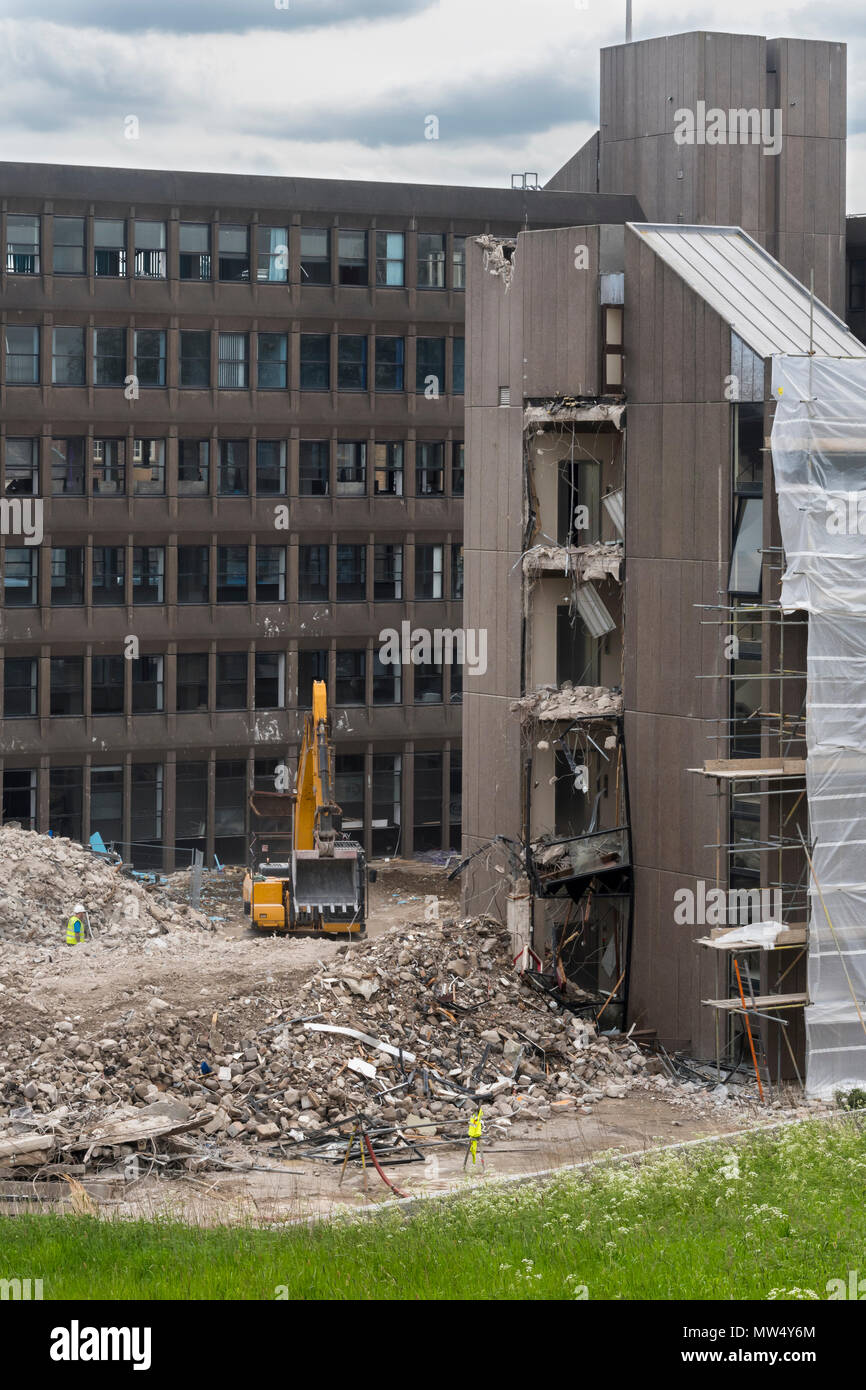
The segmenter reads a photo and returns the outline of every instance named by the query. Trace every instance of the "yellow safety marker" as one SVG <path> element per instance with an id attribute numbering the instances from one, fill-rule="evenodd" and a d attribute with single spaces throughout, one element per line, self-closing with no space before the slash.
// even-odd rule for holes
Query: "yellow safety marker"
<path id="1" fill-rule="evenodd" d="M 464 1161 L 464 1169 L 470 1155 L 475 1165 L 478 1149 L 478 1142 L 483 1132 L 482 1109 L 479 1105 L 478 1110 L 470 1116 L 468 1127 L 469 1143 Z M 482 1155 L 482 1165 L 484 1160 Z"/>

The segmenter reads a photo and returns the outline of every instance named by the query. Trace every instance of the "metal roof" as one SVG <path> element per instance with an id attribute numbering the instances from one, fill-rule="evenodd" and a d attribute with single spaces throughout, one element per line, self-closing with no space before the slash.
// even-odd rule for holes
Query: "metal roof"
<path id="1" fill-rule="evenodd" d="M 739 227 L 672 224 L 627 223 L 686 284 L 702 297 L 758 355 L 765 358 L 780 354 L 808 354 L 812 345 L 817 354 L 835 357 L 866 357 L 866 348 L 822 302 L 815 297 L 812 336 L 810 344 L 810 291 Z"/>

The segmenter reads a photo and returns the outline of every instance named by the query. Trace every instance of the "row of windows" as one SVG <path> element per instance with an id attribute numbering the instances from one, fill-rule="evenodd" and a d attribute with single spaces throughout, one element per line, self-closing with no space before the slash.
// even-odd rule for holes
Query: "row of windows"
<path id="1" fill-rule="evenodd" d="M 48 601 L 51 607 L 108 607 L 173 604 L 283 603 L 287 601 L 287 547 L 275 545 L 257 545 L 253 554 L 247 545 L 178 545 L 176 576 L 167 575 L 165 546 L 53 546 L 50 551 L 50 591 Z M 404 550 L 402 544 L 351 544 L 304 544 L 298 547 L 297 602 L 339 602 L 463 600 L 463 545 L 421 544 L 414 546 L 413 593 L 405 593 Z M 38 548 L 6 546 L 0 557 L 0 593 L 6 608 L 38 607 L 40 600 Z M 450 549 L 450 592 L 446 594 L 446 557 Z"/>
<path id="2" fill-rule="evenodd" d="M 168 363 L 168 330 L 58 325 L 44 330 L 47 359 L 42 370 L 39 325 L 7 325 L 5 332 L 5 385 L 30 386 L 50 382 L 53 386 L 145 389 L 176 386 L 181 389 L 260 390 L 289 390 L 289 333 L 211 332 L 207 330 L 178 330 L 176 369 Z M 407 390 L 405 337 L 388 335 L 301 333 L 295 388 L 304 391 L 339 391 L 399 393 Z M 446 392 L 447 338 L 416 336 L 414 390 L 433 399 Z M 452 395 L 465 393 L 465 338 L 452 339 L 450 375 Z"/>
<path id="3" fill-rule="evenodd" d="M 286 658 L 283 652 L 254 652 L 251 662 L 247 650 L 233 651 L 180 653 L 175 658 L 173 702 L 167 695 L 166 656 L 156 653 L 129 660 L 122 655 L 65 656 L 48 659 L 48 714 L 59 717 L 104 716 L 173 712 L 222 712 L 286 708 Z M 332 688 L 337 706 L 461 703 L 462 699 L 462 668 L 459 664 L 425 663 L 405 667 L 381 663 L 377 650 L 362 648 L 336 651 Z M 39 695 L 40 660 L 34 656 L 6 658 L 3 677 L 3 718 L 36 718 L 40 713 Z M 312 680 L 327 679 L 328 650 L 298 652 L 298 709 L 311 708 Z"/>
<path id="4" fill-rule="evenodd" d="M 97 830 L 107 844 L 120 847 L 124 861 L 144 870 L 167 868 L 165 850 L 171 850 L 179 867 L 189 863 L 191 850 L 210 847 L 223 863 L 245 863 L 250 828 L 249 789 L 273 790 L 278 758 L 187 760 L 168 765 L 141 761 L 124 766 L 4 768 L 2 779 L 2 819 L 81 841 Z M 461 790 L 461 750 L 452 748 L 447 756 L 440 750 L 411 752 L 335 752 L 335 796 L 343 811 L 343 829 L 364 840 L 373 855 L 393 855 L 406 844 L 404 814 L 413 821 L 415 850 L 442 848 L 444 815 L 450 824 L 445 838 L 450 848 L 460 848 Z M 166 797 L 173 808 L 174 843 L 164 847 Z M 48 815 L 43 824 L 37 813 L 39 782 L 48 794 Z M 403 780 L 411 768 L 412 794 L 404 808 Z M 255 829 L 275 829 L 274 825 L 258 821 Z"/>
<path id="5" fill-rule="evenodd" d="M 176 451 L 164 438 L 96 439 L 74 438 L 49 440 L 52 497 L 199 496 L 250 496 L 253 484 L 256 496 L 287 496 L 287 440 L 226 440 L 178 439 Z M 300 496 L 366 496 L 372 483 L 373 496 L 403 496 L 407 490 L 405 442 L 299 440 L 297 488 Z M 464 495 L 464 441 L 419 441 L 414 442 L 414 483 L 416 496 Z M 6 495 L 36 495 L 45 490 L 41 481 L 39 439 L 31 436 L 6 438 L 0 489 Z"/>
<path id="6" fill-rule="evenodd" d="M 93 275 L 99 278 L 125 278 L 131 273 L 135 279 L 284 284 L 290 281 L 290 231 L 288 226 L 237 225 L 185 222 L 179 223 L 176 258 L 169 253 L 167 222 L 154 220 L 94 218 L 90 230 L 85 217 L 54 216 L 51 227 L 50 271 L 59 276 Z M 413 278 L 407 278 L 406 234 L 400 231 L 303 228 L 298 229 L 296 249 L 299 283 L 306 285 L 405 287 L 464 290 L 465 286 L 465 235 L 451 237 L 451 273 L 447 285 L 448 239 L 445 233 L 417 233 Z M 6 272 L 15 275 L 38 275 L 48 268 L 43 259 L 41 217 L 37 214 L 8 214 L 6 222 Z"/>

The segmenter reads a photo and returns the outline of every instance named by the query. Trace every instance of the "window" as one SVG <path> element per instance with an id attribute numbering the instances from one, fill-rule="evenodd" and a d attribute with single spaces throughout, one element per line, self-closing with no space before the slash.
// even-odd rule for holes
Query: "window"
<path id="1" fill-rule="evenodd" d="M 10 214 L 7 219 L 7 244 L 6 269 L 8 273 L 19 275 L 37 275 L 40 271 L 40 215 L 14 215 Z"/>
<path id="2" fill-rule="evenodd" d="M 259 226 L 256 233 L 257 255 L 257 281 L 268 283 L 285 283 L 288 279 L 289 254 L 288 239 L 288 229 L 284 227 L 275 227 Z"/>
<path id="3" fill-rule="evenodd" d="M 36 770 L 6 767 L 2 773 L 2 822 L 7 823 L 17 820 L 25 830 L 36 830 Z"/>
<path id="4" fill-rule="evenodd" d="M 52 330 L 52 383 L 61 386 L 85 386 L 85 329 L 81 327 L 58 327 Z"/>
<path id="5" fill-rule="evenodd" d="M 256 447 L 256 490 L 258 495 L 283 496 L 286 492 L 286 441 L 258 440 Z"/>
<path id="6" fill-rule="evenodd" d="M 304 709 L 310 709 L 312 705 L 312 686 L 314 681 L 328 681 L 328 651 L 324 649 L 298 651 L 298 707 Z"/>
<path id="7" fill-rule="evenodd" d="M 246 602 L 248 598 L 248 547 L 244 545 L 224 545 L 217 547 L 217 603 L 239 603 Z"/>
<path id="8" fill-rule="evenodd" d="M 245 821 L 245 810 L 247 798 L 247 765 L 243 759 L 215 761 L 214 768 L 214 852 L 219 861 L 233 863 L 242 863 L 246 857 L 247 847 L 244 841 Z"/>
<path id="9" fill-rule="evenodd" d="M 209 224 L 181 223 L 179 229 L 179 271 L 181 280 L 190 281 L 209 281 L 211 277 L 210 228 Z"/>
<path id="10" fill-rule="evenodd" d="M 741 497 L 737 504 L 733 547 L 729 575 L 728 590 L 732 595 L 760 599 L 763 556 L 763 501 L 761 497 Z"/>
<path id="11" fill-rule="evenodd" d="M 159 764 L 136 763 L 131 766 L 131 813 L 130 826 L 134 864 L 141 869 L 160 869 L 164 866 L 161 843 L 163 831 L 163 767 Z M 136 685 L 134 681 L 133 686 L 133 709 L 135 712 Z M 150 658 L 145 660 L 163 660 L 160 658 Z"/>
<path id="12" fill-rule="evenodd" d="M 342 285 L 368 285 L 368 269 L 367 233 L 362 231 L 338 230 L 338 282 Z"/>
<path id="13" fill-rule="evenodd" d="M 577 546 L 598 542 L 601 538 L 601 464 L 592 458 L 572 459 L 567 457 L 560 460 L 558 466 L 558 534 L 560 543 Z"/>
<path id="14" fill-rule="evenodd" d="M 623 391 L 623 307 L 607 305 L 602 307 L 603 321 L 603 393 L 608 394 L 617 394 Z"/>
<path id="15" fill-rule="evenodd" d="M 84 474 L 85 440 L 81 437 L 69 439 L 52 439 L 50 445 L 52 494 L 56 496 L 81 496 L 84 492 Z"/>
<path id="16" fill-rule="evenodd" d="M 426 394 L 436 399 L 444 389 L 445 373 L 445 338 L 418 337 L 416 341 L 416 392 Z"/>
<path id="17" fill-rule="evenodd" d="M 852 258 L 848 262 L 849 279 L 848 284 L 848 307 L 849 313 L 862 313 L 866 308 L 866 259 L 860 257 Z"/>
<path id="18" fill-rule="evenodd" d="M 179 384 L 181 388 L 209 388 L 211 383 L 210 348 L 210 331 L 180 331 L 179 354 Z"/>
<path id="19" fill-rule="evenodd" d="M 465 481 L 465 446 L 464 441 L 453 441 L 452 446 L 452 457 L 451 490 L 454 496 L 463 496 Z"/>
<path id="20" fill-rule="evenodd" d="M 327 544 L 299 545 L 299 591 L 298 596 L 300 602 L 311 602 L 328 601 L 329 593 L 329 550 Z"/>
<path id="21" fill-rule="evenodd" d="M 164 583 L 165 553 L 163 547 L 145 546 L 147 547 L 133 547 L 132 556 L 132 602 L 138 605 L 156 605 L 164 603 Z"/>
<path id="22" fill-rule="evenodd" d="M 178 443 L 178 481 L 177 490 L 179 495 L 207 495 L 209 488 L 209 440 L 181 439 Z"/>
<path id="23" fill-rule="evenodd" d="M 366 650 L 339 651 L 336 654 L 336 704 L 341 705 L 362 705 L 366 704 L 365 686 L 366 664 Z"/>
<path id="24" fill-rule="evenodd" d="M 451 547 L 451 598 L 456 601 L 462 601 L 463 597 L 463 546 L 455 543 Z"/>
<path id="25" fill-rule="evenodd" d="M 164 222 L 135 220 L 134 229 L 135 248 L 134 263 L 134 278 L 155 279 L 166 279 L 166 227 Z"/>
<path id="26" fill-rule="evenodd" d="M 136 495 L 165 495 L 165 441 L 160 439 L 135 439 L 133 445 L 133 490 Z"/>
<path id="27" fill-rule="evenodd" d="M 83 275 L 86 270 L 86 222 L 84 218 L 55 216 L 53 226 L 53 272 L 58 275 Z"/>
<path id="28" fill-rule="evenodd" d="M 94 367 L 93 384 L 98 387 L 123 387 L 126 374 L 126 332 L 125 328 L 103 327 L 96 327 L 93 332 Z"/>
<path id="29" fill-rule="evenodd" d="M 275 652 L 255 652 L 255 672 L 254 701 L 256 709 L 282 709 L 285 703 L 284 691 L 285 679 L 285 657 L 283 653 Z"/>
<path id="30" fill-rule="evenodd" d="M 51 767 L 49 774 L 49 826 L 54 835 L 80 840 L 82 834 L 83 768 L 61 768 Z"/>
<path id="31" fill-rule="evenodd" d="M 731 634 L 737 639 L 736 655 L 730 664 L 730 673 L 733 678 L 730 682 L 731 758 L 759 757 L 761 753 L 762 717 L 762 628 L 760 611 L 740 612 L 741 607 L 748 608 L 748 600 L 741 600 L 731 615 Z"/>
<path id="32" fill-rule="evenodd" d="M 284 546 L 258 546 L 256 553 L 256 588 L 255 597 L 257 602 L 284 602 L 286 598 L 286 550 Z"/>
<path id="33" fill-rule="evenodd" d="M 249 281 L 250 276 L 249 265 L 249 239 L 248 228 L 244 226 L 220 226 L 218 246 L 219 250 L 218 259 L 220 281 Z"/>
<path id="34" fill-rule="evenodd" d="M 463 665 L 456 661 L 449 666 L 450 676 L 450 703 L 458 704 L 462 704 L 463 696 Z"/>
<path id="35" fill-rule="evenodd" d="M 359 544 L 338 544 L 336 559 L 336 597 L 338 602 L 364 601 L 366 597 L 366 546 Z"/>
<path id="36" fill-rule="evenodd" d="M 94 219 L 94 268 L 96 277 L 124 277 L 126 273 L 126 229 L 125 222 L 121 220 Z"/>
<path id="37" fill-rule="evenodd" d="M 329 441 L 301 440 L 299 452 L 299 493 L 303 496 L 327 496 L 329 489 L 329 460 L 330 448 Z"/>
<path id="38" fill-rule="evenodd" d="M 403 442 L 388 442 L 374 445 L 374 492 L 378 495 L 403 496 Z"/>
<path id="39" fill-rule="evenodd" d="M 732 436 L 734 451 L 733 472 L 735 493 L 739 496 L 762 496 L 763 487 L 764 406 L 761 402 L 751 403 L 743 402 L 732 406 Z"/>
<path id="40" fill-rule="evenodd" d="M 403 555 L 402 546 L 398 544 L 376 544 L 374 548 L 374 600 L 389 601 L 402 600 L 402 563 Z"/>
<path id="41" fill-rule="evenodd" d="M 415 551 L 415 600 L 426 600 L 441 599 L 443 595 L 443 545 L 438 544 L 417 545 Z"/>
<path id="42" fill-rule="evenodd" d="M 84 673 L 83 657 L 51 657 L 50 662 L 50 715 L 55 716 L 80 716 L 83 712 Z"/>
<path id="43" fill-rule="evenodd" d="M 311 284 L 326 285 L 331 283 L 330 252 L 330 235 L 328 230 L 301 229 L 301 284 Z"/>
<path id="44" fill-rule="evenodd" d="M 417 442 L 416 447 L 416 492 L 418 496 L 437 495 L 444 493 L 444 443 Z"/>
<path id="45" fill-rule="evenodd" d="M 376 253 L 375 282 L 377 286 L 403 286 L 405 281 L 404 270 L 405 253 L 404 244 L 404 233 L 397 232 L 376 231 Z"/>
<path id="46" fill-rule="evenodd" d="M 362 831 L 364 822 L 364 754 L 346 754 L 336 753 L 335 758 L 335 789 L 336 799 L 343 811 L 343 830 Z"/>
<path id="47" fill-rule="evenodd" d="M 402 759 L 400 755 L 388 754 L 372 754 L 372 851 L 374 856 L 391 856 L 397 854 L 401 833 L 401 801 Z"/>
<path id="48" fill-rule="evenodd" d="M 218 386 L 222 389 L 244 389 L 248 383 L 248 335 L 244 333 L 218 333 Z"/>
<path id="49" fill-rule="evenodd" d="M 418 245 L 417 288 L 445 288 L 445 245 L 446 239 L 444 234 L 428 234 L 418 233 Z"/>
<path id="50" fill-rule="evenodd" d="M 404 366 L 405 344 L 403 337 L 382 336 L 375 339 L 375 390 L 385 392 L 400 392 L 404 390 Z"/>
<path id="51" fill-rule="evenodd" d="M 179 653 L 177 657 L 176 686 L 176 703 L 178 712 L 206 711 L 208 707 L 208 671 L 209 659 L 207 653 Z M 178 787 L 178 822 L 177 831 L 179 835 L 185 833 L 182 827 L 180 808 L 183 801 Z M 205 787 L 204 803 L 206 807 L 206 785 Z M 178 770 L 178 781 L 180 781 L 180 764 Z"/>
<path id="52" fill-rule="evenodd" d="M 249 495 L 249 442 L 245 440 L 234 441 L 222 439 L 219 444 L 219 458 L 218 491 L 220 495 Z"/>
<path id="53" fill-rule="evenodd" d="M 6 658 L 4 665 L 4 718 L 34 717 L 38 712 L 38 662 L 36 658 Z"/>
<path id="54" fill-rule="evenodd" d="M 450 848 L 459 851 L 461 847 L 462 813 L 462 751 L 452 747 L 450 754 L 449 789 Z"/>
<path id="55" fill-rule="evenodd" d="M 121 440 L 97 440 L 93 440 L 92 488 L 94 495 L 105 496 L 123 496 L 126 490 L 125 473 L 125 442 Z"/>
<path id="56" fill-rule="evenodd" d="M 216 657 L 216 694 L 215 709 L 220 710 L 234 710 L 245 709 L 247 705 L 247 651 L 236 652 L 218 653 Z"/>
<path id="57" fill-rule="evenodd" d="M 465 380 L 465 337 L 454 337 L 453 342 L 452 394 L 464 394 Z"/>
<path id="58" fill-rule="evenodd" d="M 337 442 L 337 462 L 335 491 L 337 496 L 363 496 L 366 491 L 366 442 Z"/>
<path id="59" fill-rule="evenodd" d="M 207 817 L 208 789 L 208 763 L 204 761 L 178 763 L 176 770 L 176 834 L 181 847 L 203 849 Z M 207 708 L 207 688 L 205 683 L 205 702 L 203 708 Z"/>
<path id="60" fill-rule="evenodd" d="M 94 606 L 119 606 L 125 602 L 125 549 L 121 547 L 94 547 L 92 557 L 92 590 L 91 601 Z"/>
<path id="61" fill-rule="evenodd" d="M 178 551 L 177 603 L 183 604 L 209 603 L 209 548 L 205 545 L 180 545 Z"/>
<path id="62" fill-rule="evenodd" d="M 402 699 L 402 668 L 399 663 L 383 665 L 378 653 L 374 653 L 373 666 L 373 705 L 389 705 L 400 704 Z"/>
<path id="63" fill-rule="evenodd" d="M 367 390 L 367 338 L 362 335 L 348 335 L 340 334 L 338 339 L 337 384 L 338 390 Z"/>
<path id="64" fill-rule="evenodd" d="M 330 340 L 328 334 L 300 334 L 300 390 L 328 390 L 330 386 Z"/>
<path id="65" fill-rule="evenodd" d="M 32 607 L 38 604 L 38 554 L 34 547 L 7 547 L 3 559 L 3 601 L 7 607 Z"/>
<path id="66" fill-rule="evenodd" d="M 36 495 L 39 491 L 39 441 L 35 438 L 7 438 L 6 443 L 5 476 L 5 495 Z"/>
<path id="67" fill-rule="evenodd" d="M 83 546 L 51 548 L 51 607 L 80 606 L 84 605 L 85 554 Z"/>
<path id="68" fill-rule="evenodd" d="M 427 663 L 421 662 L 414 667 L 414 703 L 419 704 L 443 703 L 443 668 L 442 663 Z"/>
<path id="69" fill-rule="evenodd" d="M 160 655 L 146 655 L 132 661 L 132 714 L 162 712 L 164 708 L 164 658 Z"/>
<path id="70" fill-rule="evenodd" d="M 556 682 L 558 686 L 569 680 L 574 684 L 596 686 L 600 683 L 600 642 L 598 638 L 592 637 L 580 617 L 576 614 L 573 619 L 566 604 L 560 604 L 556 611 Z"/>
<path id="71" fill-rule="evenodd" d="M 112 767 L 94 767 L 91 771 L 91 790 L 90 823 L 91 832 L 98 832 L 109 847 L 120 841 L 123 833 L 123 769 L 119 766 Z"/>
<path id="72" fill-rule="evenodd" d="M 91 664 L 91 711 L 94 716 L 123 714 L 124 709 L 124 695 L 125 661 L 124 656 L 93 656 Z"/>
<path id="73" fill-rule="evenodd" d="M 466 289 L 466 237 L 462 235 L 454 235 L 453 240 L 452 265 L 452 289 L 461 291 Z"/>
<path id="74" fill-rule="evenodd" d="M 5 332 L 6 352 L 6 385 L 39 384 L 39 328 L 34 326 L 17 326 L 7 325 Z"/>
<path id="75" fill-rule="evenodd" d="M 287 335 L 282 333 L 259 333 L 258 338 L 258 366 L 257 383 L 259 389 L 285 389 L 287 385 L 287 362 L 288 356 Z"/>
<path id="76" fill-rule="evenodd" d="M 414 759 L 414 845 L 416 852 L 441 848 L 442 832 L 442 773 L 443 769 L 442 754 L 438 752 L 424 753 L 416 751 Z"/>

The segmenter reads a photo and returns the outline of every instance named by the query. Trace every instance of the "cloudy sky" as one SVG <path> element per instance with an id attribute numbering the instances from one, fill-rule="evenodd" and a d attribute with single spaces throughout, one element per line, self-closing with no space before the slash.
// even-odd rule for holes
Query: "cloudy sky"
<path id="1" fill-rule="evenodd" d="M 625 0 L 381 0 L 37 0 L 0 0 L 0 126 L 4 159 L 508 186 L 513 171 L 534 170 L 545 180 L 596 129 L 599 48 L 623 38 Z M 866 212 L 866 11 L 861 0 L 822 0 L 819 5 L 775 0 L 634 0 L 634 38 L 695 29 L 837 39 L 849 43 L 849 211 Z M 437 116 L 438 140 L 425 139 L 425 120 Z M 131 115 L 138 119 L 138 139 L 128 139 Z"/>

